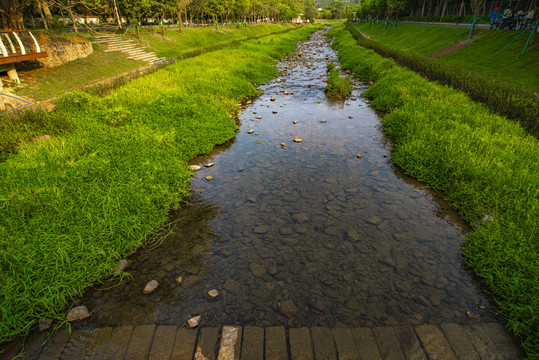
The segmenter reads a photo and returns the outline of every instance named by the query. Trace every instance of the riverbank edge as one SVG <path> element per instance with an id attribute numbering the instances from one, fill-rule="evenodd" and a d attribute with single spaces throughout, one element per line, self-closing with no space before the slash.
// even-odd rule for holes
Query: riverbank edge
<path id="1" fill-rule="evenodd" d="M 397 66 L 395 62 L 361 46 L 350 32 L 342 27 L 331 31 L 328 35 L 334 37 L 333 45 L 343 66 L 361 78 L 376 82 L 362 95 L 372 99 L 372 106 L 387 113 L 383 118 L 384 131 L 395 139 L 395 147 L 392 156 L 394 162 L 408 174 L 443 192 L 451 204 L 476 231 L 468 235 L 463 246 L 463 253 L 466 263 L 483 281 L 499 307 L 499 312 L 507 318 L 509 329 L 522 340 L 522 345 L 530 357 L 539 356 L 539 316 L 536 311 L 539 306 L 539 293 L 537 269 L 539 262 L 537 239 L 539 235 L 539 206 L 536 198 L 539 191 L 539 168 L 531 159 L 539 159 L 539 142 L 523 131 L 518 125 L 489 111 L 483 105 L 473 102 L 465 95 L 451 88 L 430 82 L 411 71 Z"/>
<path id="2" fill-rule="evenodd" d="M 278 74 L 273 64 L 286 54 L 294 51 L 298 43 L 322 27 L 318 25 L 299 28 L 287 33 L 244 42 L 236 48 L 222 50 L 186 60 L 129 83 L 103 98 L 85 93 L 74 93 L 60 100 L 55 112 L 39 114 L 50 119 L 71 117 L 77 125 L 73 132 L 27 144 L 20 151 L 0 163 L 0 193 L 7 196 L 0 197 L 0 245 L 3 257 L 0 300 L 3 307 L 0 344 L 19 333 L 28 331 L 41 317 L 64 321 L 66 306 L 72 305 L 85 288 L 113 274 L 119 259 L 133 253 L 166 223 L 168 211 L 180 204 L 183 197 L 189 193 L 190 175 L 186 162 L 197 155 L 208 153 L 215 146 L 233 138 L 237 127 L 235 119 L 241 103 L 259 95 L 254 85 L 269 81 Z M 85 206 L 98 205 L 97 213 L 84 213 Z M 71 215 L 73 223 L 65 223 Z"/>

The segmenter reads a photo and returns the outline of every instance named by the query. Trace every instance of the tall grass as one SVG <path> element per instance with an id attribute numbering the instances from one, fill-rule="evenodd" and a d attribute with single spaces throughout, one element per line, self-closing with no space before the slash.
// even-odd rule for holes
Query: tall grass
<path id="1" fill-rule="evenodd" d="M 393 60 L 384 59 L 373 51 L 358 46 L 353 36 L 345 30 L 334 30 L 329 34 L 336 37 L 332 45 L 338 51 L 341 64 L 361 77 L 377 82 L 363 94 L 372 99 L 372 105 L 387 113 L 382 120 L 386 132 L 395 138 L 396 146 L 392 156 L 395 163 L 411 175 L 444 192 L 447 198 L 467 222 L 475 227 L 475 231 L 468 235 L 463 246 L 463 254 L 466 262 L 483 281 L 499 307 L 499 312 L 505 316 L 512 331 L 522 339 L 522 344 L 531 358 L 539 356 L 539 271 L 539 165 L 539 141 L 525 132 L 518 124 L 492 113 L 486 106 L 473 102 L 464 94 L 446 86 L 430 82 L 413 72 L 397 66 Z"/>
<path id="2" fill-rule="evenodd" d="M 334 63 L 329 63 L 327 66 L 328 70 L 327 83 L 325 90 L 327 96 L 331 98 L 338 99 L 344 99 L 350 96 L 352 90 L 350 78 L 343 76 L 342 78 L 339 74 L 339 70 L 336 68 Z"/>
<path id="3" fill-rule="evenodd" d="M 238 110 L 238 103 L 259 94 L 253 84 L 267 81 L 278 74 L 272 64 L 286 53 L 294 50 L 298 41 L 306 39 L 316 28 L 306 27 L 285 34 L 272 36 L 182 61 L 151 74 L 137 79 L 103 97 L 78 92 L 69 95 L 57 102 L 57 110 L 50 114 L 41 113 L 44 122 L 69 117 L 73 130 L 48 139 L 23 144 L 0 165 L 0 306 L 1 312 L 0 343 L 20 332 L 28 330 L 40 317 L 61 319 L 72 298 L 71 292 L 81 294 L 86 287 L 110 275 L 119 259 L 133 252 L 166 221 L 168 209 L 178 205 L 182 197 L 189 193 L 189 172 L 186 162 L 197 154 L 207 153 L 217 144 L 225 142 L 235 136 L 236 124 L 233 116 Z"/>

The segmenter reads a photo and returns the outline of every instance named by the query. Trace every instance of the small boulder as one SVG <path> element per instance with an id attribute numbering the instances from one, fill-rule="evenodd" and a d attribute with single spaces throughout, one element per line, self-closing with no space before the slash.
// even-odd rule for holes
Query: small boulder
<path id="1" fill-rule="evenodd" d="M 144 288 L 143 291 L 144 294 L 148 294 L 154 291 L 158 288 L 158 283 L 156 280 L 152 280 L 148 282 Z"/>
<path id="2" fill-rule="evenodd" d="M 116 275 L 122 271 L 127 265 L 128 263 L 126 259 L 120 259 L 118 263 L 114 270 L 114 275 Z"/>
<path id="3" fill-rule="evenodd" d="M 301 143 L 303 140 L 300 138 L 294 138 L 293 140 L 294 142 Z"/>
<path id="4" fill-rule="evenodd" d="M 89 313 L 87 308 L 84 306 L 77 306 L 69 311 L 66 317 L 68 322 L 70 322 L 84 319 L 89 317 Z"/>
<path id="5" fill-rule="evenodd" d="M 209 163 L 204 165 L 206 166 L 204 167 L 211 167 L 215 165 L 214 163 Z"/>
<path id="6" fill-rule="evenodd" d="M 280 308 L 281 313 L 288 317 L 288 318 L 292 318 L 298 314 L 299 310 L 295 304 L 292 300 L 289 299 L 282 302 Z"/>
<path id="7" fill-rule="evenodd" d="M 211 181 L 215 178 L 212 176 L 207 176 L 206 175 L 205 180 L 210 181 Z"/>
<path id="8" fill-rule="evenodd" d="M 218 297 L 219 295 L 218 291 L 216 289 L 212 289 L 207 292 L 207 295 L 212 299 L 214 299 Z"/>
<path id="9" fill-rule="evenodd" d="M 191 165 L 187 168 L 189 168 L 189 170 L 193 171 L 197 171 L 201 170 L 201 166 L 197 165 Z"/>
<path id="10" fill-rule="evenodd" d="M 199 316 L 196 316 L 188 320 L 187 323 L 190 328 L 194 328 L 198 326 L 200 322 L 201 318 L 200 314 Z"/>

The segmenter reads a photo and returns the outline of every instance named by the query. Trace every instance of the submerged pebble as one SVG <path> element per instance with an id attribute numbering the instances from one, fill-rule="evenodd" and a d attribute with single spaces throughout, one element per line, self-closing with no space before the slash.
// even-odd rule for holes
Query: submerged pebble
<path id="1" fill-rule="evenodd" d="M 158 282 L 155 280 L 150 280 L 145 286 L 143 290 L 144 295 L 145 294 L 148 294 L 154 291 L 158 288 Z"/>
<path id="2" fill-rule="evenodd" d="M 201 166 L 197 165 L 190 165 L 189 168 L 189 170 L 193 171 L 197 171 L 201 170 Z"/>

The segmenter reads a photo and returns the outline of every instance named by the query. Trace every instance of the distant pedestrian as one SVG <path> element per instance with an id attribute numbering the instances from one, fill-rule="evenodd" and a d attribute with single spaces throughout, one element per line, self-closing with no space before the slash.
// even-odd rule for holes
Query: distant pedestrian
<path id="1" fill-rule="evenodd" d="M 506 24 L 509 24 L 510 29 L 511 28 L 512 20 L 512 12 L 510 8 L 506 8 L 503 12 L 502 16 L 501 29 L 503 30 Z"/>
<path id="2" fill-rule="evenodd" d="M 490 15 L 490 29 L 492 29 L 495 25 L 497 19 L 500 14 L 498 11 L 499 9 L 497 6 L 492 13 Z"/>
<path id="3" fill-rule="evenodd" d="M 517 11 L 516 16 L 516 28 L 517 30 L 521 30 L 523 28 L 524 24 L 524 18 L 526 14 L 526 12 L 521 9 Z"/>
<path id="4" fill-rule="evenodd" d="M 524 19 L 524 26 L 526 26 L 526 27 L 531 25 L 533 21 L 535 14 L 535 12 L 533 8 L 531 8 L 527 13 Z"/>

